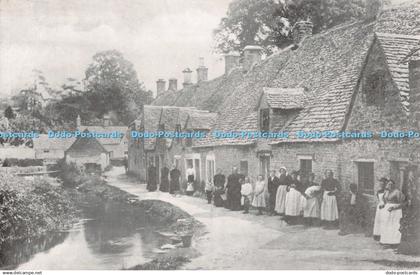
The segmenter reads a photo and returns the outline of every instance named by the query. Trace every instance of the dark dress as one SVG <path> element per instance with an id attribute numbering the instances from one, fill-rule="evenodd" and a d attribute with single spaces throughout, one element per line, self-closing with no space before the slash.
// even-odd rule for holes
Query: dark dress
<path id="1" fill-rule="evenodd" d="M 161 170 L 161 182 L 159 188 L 160 191 L 164 192 L 168 192 L 169 190 L 169 177 L 168 179 L 169 173 L 169 169 L 167 167 L 163 167 Z"/>
<path id="2" fill-rule="evenodd" d="M 351 199 L 352 195 L 350 191 L 343 200 L 342 211 L 341 209 L 339 222 L 340 234 L 361 233 L 365 232 L 366 220 L 366 214 L 367 204 L 366 197 L 360 192 L 355 193 L 355 200 L 354 204 L 351 204 Z"/>
<path id="3" fill-rule="evenodd" d="M 224 175 L 222 174 L 216 174 L 213 179 L 214 185 L 214 189 L 215 187 L 213 198 L 215 207 L 223 207 L 224 203 L 224 201 L 221 196 L 225 192 L 224 187 L 226 179 Z"/>
<path id="4" fill-rule="evenodd" d="M 170 171 L 170 185 L 169 190 L 170 194 L 174 194 L 177 190 L 178 192 L 180 187 L 179 183 L 179 179 L 181 174 L 179 170 L 176 168 L 175 168 Z"/>
<path id="5" fill-rule="evenodd" d="M 157 174 L 156 167 L 154 166 L 149 166 L 148 171 L 148 175 L 147 190 L 150 191 L 156 191 L 157 187 Z"/>
<path id="6" fill-rule="evenodd" d="M 232 174 L 228 176 L 228 180 L 226 188 L 227 190 L 227 208 L 231 210 L 236 211 L 241 210 L 241 185 L 240 180 L 243 176 L 240 174 Z"/>
<path id="7" fill-rule="evenodd" d="M 269 203 L 269 210 L 272 212 L 274 212 L 276 201 L 277 190 L 280 184 L 280 180 L 278 177 L 274 176 L 275 177 L 269 177 L 268 180 L 268 185 Z"/>

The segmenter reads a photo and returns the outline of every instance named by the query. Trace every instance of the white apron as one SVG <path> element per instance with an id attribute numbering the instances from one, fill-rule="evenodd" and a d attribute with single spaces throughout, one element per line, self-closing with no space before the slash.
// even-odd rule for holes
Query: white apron
<path id="1" fill-rule="evenodd" d="M 379 207 L 380 205 L 384 205 L 384 193 L 380 193 L 382 194 L 378 194 L 379 203 L 376 209 L 374 224 L 373 233 L 374 236 L 380 236 L 383 224 L 385 212 L 383 207 L 381 210 Z"/>
<path id="2" fill-rule="evenodd" d="M 389 207 L 394 206 L 394 207 L 399 205 L 395 204 L 389 203 L 385 205 L 382 217 L 383 219 L 381 228 L 380 243 L 383 244 L 399 244 L 401 240 L 401 232 L 399 231 L 400 227 L 400 221 L 402 217 L 402 209 L 397 209 L 390 212 L 388 211 Z"/>
<path id="3" fill-rule="evenodd" d="M 284 214 L 285 212 L 285 203 L 287 191 L 287 185 L 280 185 L 277 190 L 276 196 L 275 207 L 275 212 L 279 214 Z"/>
<path id="4" fill-rule="evenodd" d="M 330 221 L 334 221 L 339 219 L 336 196 L 335 195 L 331 196 L 327 195 L 330 191 L 325 191 L 323 195 L 323 200 L 321 206 L 321 220 Z"/>
<path id="5" fill-rule="evenodd" d="M 307 218 L 320 218 L 320 209 L 319 200 L 315 197 L 313 198 L 305 199 L 304 210 L 304 217 Z"/>
<path id="6" fill-rule="evenodd" d="M 300 192 L 293 188 L 292 187 L 286 195 L 285 202 L 285 215 L 290 216 L 299 216 L 300 214 L 303 209 L 302 201 L 302 197 L 303 197 Z"/>

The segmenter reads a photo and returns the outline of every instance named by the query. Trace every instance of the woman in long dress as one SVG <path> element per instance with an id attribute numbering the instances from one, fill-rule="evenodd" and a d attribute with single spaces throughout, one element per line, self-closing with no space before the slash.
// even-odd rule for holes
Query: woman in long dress
<path id="1" fill-rule="evenodd" d="M 373 238 L 377 241 L 381 240 L 380 239 L 381 231 L 383 221 L 385 201 L 384 202 L 385 187 L 388 181 L 389 180 L 384 177 L 382 177 L 379 181 L 380 184 L 379 189 L 376 194 L 376 196 L 378 200 L 378 204 L 376 210 L 374 223 L 373 232 Z"/>
<path id="2" fill-rule="evenodd" d="M 332 170 L 326 170 L 326 178 L 322 181 L 321 186 L 323 193 L 323 200 L 321 206 L 321 220 L 324 224 L 326 229 L 338 228 L 338 221 L 339 217 L 338 210 L 337 199 L 336 197 L 339 192 L 341 188 L 338 181 L 334 177 Z"/>
<path id="3" fill-rule="evenodd" d="M 304 214 L 304 218 L 305 224 L 310 225 L 317 225 L 319 224 L 320 214 L 320 207 L 319 196 L 321 193 L 321 189 L 318 183 L 314 182 L 315 175 L 314 173 L 310 173 L 308 181 L 309 181 L 308 185 L 310 186 L 305 190 L 305 195 Z"/>
<path id="4" fill-rule="evenodd" d="M 252 206 L 259 210 L 257 215 L 262 215 L 263 213 L 263 209 L 267 206 L 266 201 L 266 184 L 262 175 L 257 176 L 257 181 L 255 185 L 254 193 L 254 197 L 252 202 Z"/>
<path id="5" fill-rule="evenodd" d="M 402 208 L 404 200 L 404 196 L 400 190 L 396 186 L 395 181 L 389 180 L 387 184 L 386 190 L 384 196 L 385 205 L 384 208 L 383 222 L 381 228 L 380 243 L 384 245 L 390 246 L 394 248 L 399 245 L 401 241 L 400 222 L 402 215 Z"/>
<path id="6" fill-rule="evenodd" d="M 288 175 L 287 176 L 287 171 L 285 167 L 281 167 L 279 171 L 280 172 L 279 179 L 279 185 L 277 189 L 275 205 L 275 212 L 279 214 L 280 215 L 284 215 L 285 213 L 285 203 L 288 186 L 290 185 L 290 179 Z"/>
<path id="7" fill-rule="evenodd" d="M 301 193 L 301 189 L 302 183 L 298 179 L 298 172 L 294 171 L 292 173 L 292 180 L 291 178 L 289 189 L 286 195 L 285 202 L 285 211 L 286 221 L 290 224 L 295 224 L 299 221 L 299 216 L 301 216 L 303 209 L 303 198 Z"/>

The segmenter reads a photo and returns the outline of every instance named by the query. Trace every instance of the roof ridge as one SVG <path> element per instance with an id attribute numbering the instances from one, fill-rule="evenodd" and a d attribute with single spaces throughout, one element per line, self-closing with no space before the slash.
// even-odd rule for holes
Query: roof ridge
<path id="1" fill-rule="evenodd" d="M 410 39 L 420 40 L 420 35 L 410 35 L 394 33 L 384 32 L 375 32 L 375 35 L 377 35 L 385 37 L 405 38 Z"/>

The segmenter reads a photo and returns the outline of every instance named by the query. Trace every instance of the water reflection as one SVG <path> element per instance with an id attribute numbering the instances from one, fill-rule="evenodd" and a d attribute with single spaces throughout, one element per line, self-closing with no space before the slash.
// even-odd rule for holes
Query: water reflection
<path id="1" fill-rule="evenodd" d="M 161 245 L 165 241 L 154 233 L 156 225 L 151 224 L 143 210 L 129 206 L 109 202 L 107 203 L 83 208 L 84 215 L 87 219 L 74 226 L 70 232 L 62 233 L 53 233 L 34 241 L 26 241 L 21 244 L 15 243 L 3 249 L 0 257 L 3 262 L 0 268 L 37 269 L 119 269 L 142 263 L 149 257 L 153 256 L 153 249 Z"/>

